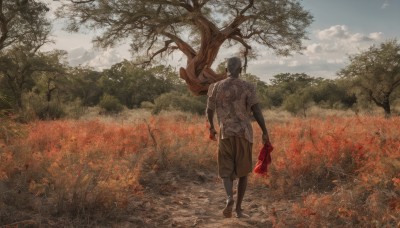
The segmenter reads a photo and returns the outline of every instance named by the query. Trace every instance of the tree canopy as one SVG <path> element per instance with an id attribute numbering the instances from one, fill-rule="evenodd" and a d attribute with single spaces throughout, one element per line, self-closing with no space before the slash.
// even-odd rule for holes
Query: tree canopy
<path id="1" fill-rule="evenodd" d="M 50 29 L 50 23 L 46 17 L 46 12 L 50 10 L 44 3 L 33 0 L 18 0 L 14 1 L 4 0 L 0 0 L 0 50 L 19 42 L 28 45 L 32 43 L 43 43 L 48 42 L 48 36 Z"/>
<path id="2" fill-rule="evenodd" d="M 187 57 L 187 66 L 180 68 L 180 75 L 186 82 L 190 90 L 195 94 L 203 94 L 207 91 L 208 85 L 225 77 L 225 73 L 217 74 L 210 68 L 217 56 L 220 49 L 223 44 L 230 46 L 237 44 L 241 46 L 241 53 L 247 66 L 247 58 L 257 56 L 253 45 L 258 44 L 271 48 L 279 55 L 289 55 L 294 52 L 299 52 L 303 49 L 302 40 L 306 38 L 306 29 L 312 21 L 310 13 L 303 9 L 298 0 L 267 0 L 263 1 L 245 0 L 225 1 L 209 0 L 89 0 L 72 0 L 64 2 L 58 11 L 58 15 L 69 19 L 68 30 L 77 31 L 84 25 L 93 30 L 100 31 L 100 35 L 94 39 L 95 43 L 102 47 L 112 46 L 123 40 L 130 40 L 133 54 L 139 57 L 146 53 L 149 63 L 157 56 L 161 56 L 179 50 Z"/>
<path id="3" fill-rule="evenodd" d="M 54 81 L 49 79 L 49 77 L 56 77 L 64 71 L 61 61 L 63 57 L 66 53 L 63 51 L 56 50 L 49 52 L 38 52 L 37 47 L 21 46 L 17 45 L 0 54 L 0 94 L 5 94 L 12 99 L 18 108 L 22 109 L 22 94 L 27 91 L 31 90 L 37 83 L 35 83 L 35 76 L 48 78 L 47 80 Z M 51 94 L 47 95 L 51 97 Z"/>
<path id="4" fill-rule="evenodd" d="M 138 108 L 143 101 L 148 101 L 153 102 L 155 98 L 162 94 L 171 91 L 175 84 L 175 77 L 179 79 L 170 67 L 158 66 L 146 69 L 143 69 L 135 65 L 128 61 L 124 61 L 114 65 L 109 69 L 104 70 L 100 79 L 102 87 L 105 93 L 112 95 L 119 99 L 122 103 L 129 108 Z"/>
<path id="5" fill-rule="evenodd" d="M 342 69 L 339 73 L 342 77 L 351 79 L 354 88 L 358 89 L 358 94 L 366 96 L 378 106 L 384 109 L 386 115 L 391 115 L 391 95 L 400 85 L 400 44 L 395 40 L 389 40 L 378 45 L 373 45 L 367 50 L 355 55 L 349 57 L 350 61 L 349 65 Z"/>

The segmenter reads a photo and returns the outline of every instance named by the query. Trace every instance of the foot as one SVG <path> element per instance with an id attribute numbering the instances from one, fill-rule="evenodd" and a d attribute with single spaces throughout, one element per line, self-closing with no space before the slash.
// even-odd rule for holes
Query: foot
<path id="1" fill-rule="evenodd" d="M 231 198 L 229 198 L 228 197 L 226 206 L 223 211 L 223 215 L 227 218 L 233 217 L 232 216 L 232 211 L 234 203 L 234 200 Z"/>
<path id="2" fill-rule="evenodd" d="M 244 213 L 243 210 L 244 209 L 236 209 L 236 217 L 239 218 L 250 218 L 250 216 L 249 215 Z"/>

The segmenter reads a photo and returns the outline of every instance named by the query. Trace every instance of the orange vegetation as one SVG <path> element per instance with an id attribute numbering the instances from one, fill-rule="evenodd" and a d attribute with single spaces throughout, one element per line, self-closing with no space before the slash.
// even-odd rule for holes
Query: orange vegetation
<path id="1" fill-rule="evenodd" d="M 216 172 L 216 143 L 208 139 L 208 133 L 205 118 L 194 116 L 161 116 L 124 124 L 108 123 L 97 120 L 80 121 L 70 120 L 35 122 L 20 126 L 12 127 L 22 133 L 6 139 L 4 135 L 0 135 L 0 177 L 2 196 L 0 202 L 0 224 L 12 223 L 9 212 L 22 208 L 20 204 L 29 204 L 29 209 L 38 213 L 43 210 L 44 205 L 51 205 L 45 210 L 50 214 L 67 214 L 73 216 L 91 216 L 107 211 L 116 211 L 126 208 L 130 202 L 143 194 L 143 185 L 139 180 L 149 172 L 173 171 L 179 176 L 189 176 L 194 172 Z M 340 226 L 373 224 L 380 225 L 398 225 L 400 210 L 400 118 L 360 117 L 294 118 L 286 122 L 268 124 L 271 139 L 275 149 L 272 153 L 272 163 L 268 171 L 268 177 L 262 181 L 272 199 L 292 199 L 291 214 L 279 221 L 275 221 L 275 225 L 286 224 L 284 219 L 290 219 L 297 225 L 317 226 L 322 225 L 336 225 Z M 261 145 L 258 126 L 254 123 L 255 132 L 254 163 Z M 252 176 L 253 184 L 259 177 Z"/>

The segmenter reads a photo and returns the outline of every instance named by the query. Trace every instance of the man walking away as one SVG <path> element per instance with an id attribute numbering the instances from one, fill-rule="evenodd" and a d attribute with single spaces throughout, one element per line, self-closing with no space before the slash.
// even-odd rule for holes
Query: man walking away
<path id="1" fill-rule="evenodd" d="M 227 60 L 227 69 L 228 77 L 211 85 L 208 90 L 207 111 L 207 116 L 210 126 L 210 137 L 216 140 L 216 133 L 213 120 L 215 111 L 220 129 L 218 148 L 218 169 L 219 175 L 222 179 L 227 196 L 226 206 L 222 212 L 225 217 L 232 217 L 232 212 L 234 204 L 233 193 L 233 179 L 239 178 L 237 189 L 237 196 L 235 209 L 237 217 L 248 217 L 248 215 L 244 214 L 241 206 L 247 185 L 247 177 L 248 173 L 252 172 L 252 156 L 253 134 L 251 122 L 251 112 L 262 131 L 262 137 L 263 143 L 270 143 L 268 134 L 264 119 L 258 104 L 256 93 L 255 86 L 238 78 L 242 70 L 241 59 L 234 57 Z"/>

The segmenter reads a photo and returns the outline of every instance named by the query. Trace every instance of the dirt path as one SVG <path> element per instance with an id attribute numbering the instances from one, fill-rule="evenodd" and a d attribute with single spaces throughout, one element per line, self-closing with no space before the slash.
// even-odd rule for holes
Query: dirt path
<path id="1" fill-rule="evenodd" d="M 284 213 L 286 210 L 284 206 L 278 202 L 273 202 L 271 198 L 268 198 L 267 189 L 264 187 L 256 187 L 249 185 L 246 194 L 243 204 L 243 208 L 250 218 L 240 219 L 234 217 L 230 218 L 223 218 L 222 211 L 225 205 L 225 194 L 221 182 L 216 178 L 199 181 L 181 181 L 169 180 L 157 186 L 159 188 L 151 194 L 145 194 L 145 198 L 135 207 L 142 212 L 128 219 L 128 222 L 123 225 L 127 227 L 229 227 L 272 227 L 280 213 Z M 183 185 L 178 188 L 178 183 Z"/>

